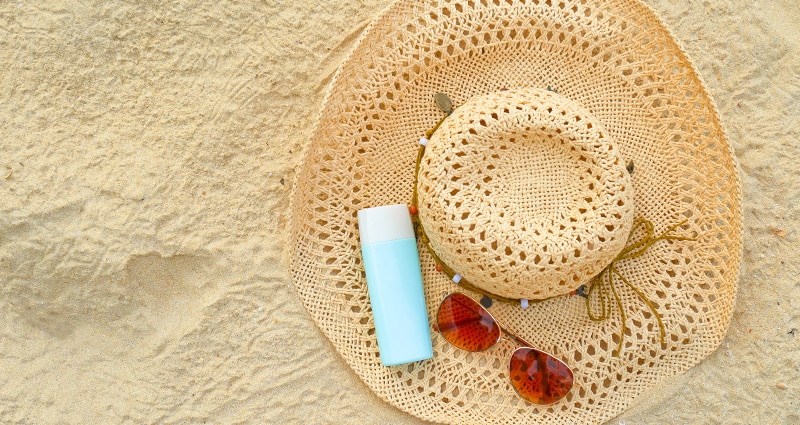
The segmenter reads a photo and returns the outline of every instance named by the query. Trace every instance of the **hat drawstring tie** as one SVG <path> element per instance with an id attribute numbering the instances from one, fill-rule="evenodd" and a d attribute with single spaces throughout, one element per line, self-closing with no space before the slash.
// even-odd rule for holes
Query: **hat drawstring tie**
<path id="1" fill-rule="evenodd" d="M 607 288 L 609 287 L 620 315 L 622 327 L 617 349 L 613 354 L 619 356 L 627 329 L 625 312 L 614 284 L 615 277 L 636 293 L 639 298 L 643 301 L 654 315 L 658 323 L 660 334 L 660 343 L 664 344 L 665 332 L 665 327 L 661 316 L 650 299 L 638 288 L 629 281 L 617 270 L 616 266 L 619 261 L 630 259 L 642 256 L 649 247 L 662 240 L 694 241 L 696 239 L 689 237 L 673 235 L 670 234 L 688 221 L 684 220 L 670 227 L 658 236 L 654 236 L 654 226 L 651 221 L 643 218 L 636 218 L 634 222 L 628 241 L 629 243 L 593 280 L 586 297 L 587 314 L 592 321 L 598 322 L 606 319 L 611 315 L 611 310 L 608 306 Z M 599 296 L 601 313 L 597 316 L 592 311 L 592 297 L 596 289 Z M 644 228 L 645 236 L 640 240 L 634 243 L 630 243 L 638 228 Z"/>

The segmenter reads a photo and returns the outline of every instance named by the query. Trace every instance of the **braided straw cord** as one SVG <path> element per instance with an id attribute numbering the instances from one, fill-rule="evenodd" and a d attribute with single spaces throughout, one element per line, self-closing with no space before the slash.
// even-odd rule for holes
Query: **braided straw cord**
<path id="1" fill-rule="evenodd" d="M 370 25 L 332 82 L 295 185 L 289 222 L 291 272 L 299 295 L 313 319 L 356 374 L 381 398 L 416 417 L 441 423 L 598 424 L 618 414 L 643 392 L 698 363 L 720 344 L 733 312 L 742 246 L 741 193 L 736 161 L 713 104 L 685 53 L 649 8 L 634 0 L 476 0 L 411 0 L 396 2 Z M 504 343 L 482 353 L 462 353 L 433 334 L 434 357 L 430 360 L 389 368 L 381 366 L 359 248 L 356 212 L 362 208 L 408 202 L 412 192 L 415 156 L 420 135 L 442 119 L 431 99 L 436 92 L 452 93 L 456 105 L 474 97 L 507 89 L 549 86 L 593 113 L 618 145 L 622 157 L 636 164 L 632 179 L 636 215 L 652 222 L 656 236 L 682 220 L 681 234 L 697 240 L 691 243 L 664 241 L 650 247 L 642 255 L 615 264 L 616 270 L 639 289 L 661 314 L 667 338 L 659 344 L 659 325 L 649 308 L 640 308 L 639 294 L 625 285 L 616 285 L 622 305 L 638 307 L 625 310 L 627 324 L 620 357 L 612 356 L 620 342 L 621 316 L 613 311 L 607 320 L 596 322 L 587 317 L 585 301 L 579 297 L 560 297 L 534 304 L 525 309 L 497 302 L 491 313 L 533 345 L 565 361 L 575 371 L 575 385 L 568 396 L 551 406 L 535 406 L 520 399 L 509 384 L 506 360 L 513 347 Z M 430 318 L 444 294 L 453 291 L 453 282 L 435 269 L 434 261 L 423 248 L 419 250 Z"/>

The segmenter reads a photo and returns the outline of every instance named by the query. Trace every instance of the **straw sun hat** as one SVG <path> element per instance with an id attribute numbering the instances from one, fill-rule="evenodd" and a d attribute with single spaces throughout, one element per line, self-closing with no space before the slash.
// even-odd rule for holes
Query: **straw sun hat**
<path id="1" fill-rule="evenodd" d="M 295 183 L 289 227 L 289 263 L 298 292 L 312 317 L 358 376 L 382 399 L 420 418 L 443 423 L 600 423 L 620 413 L 642 392 L 698 363 L 721 343 L 733 311 L 741 252 L 741 194 L 736 162 L 714 105 L 688 57 L 652 10 L 635 0 L 529 0 L 423 1 L 399 0 L 370 25 L 333 80 Z M 574 386 L 564 399 L 547 406 L 534 405 L 520 398 L 509 383 L 508 358 L 514 344 L 504 340 L 490 350 L 474 353 L 459 350 L 432 332 L 434 356 L 428 360 L 395 367 L 381 366 L 361 257 L 356 213 L 359 209 L 402 203 L 414 205 L 427 309 L 432 320 L 444 295 L 460 291 L 479 301 L 485 294 L 495 301 L 488 311 L 533 346 L 562 360 L 574 371 Z"/>

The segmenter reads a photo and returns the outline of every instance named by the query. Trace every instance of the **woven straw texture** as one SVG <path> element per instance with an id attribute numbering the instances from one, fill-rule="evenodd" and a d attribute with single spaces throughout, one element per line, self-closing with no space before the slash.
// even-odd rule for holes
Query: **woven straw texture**
<path id="1" fill-rule="evenodd" d="M 289 260 L 297 290 L 310 314 L 356 374 L 380 397 L 417 417 L 444 423 L 590 424 L 603 422 L 621 412 L 642 392 L 698 363 L 720 344 L 732 314 L 741 254 L 741 197 L 736 162 L 714 106 L 688 58 L 653 12 L 637 1 L 548 0 L 410 1 L 396 2 L 370 25 L 334 79 L 298 174 L 292 201 Z M 494 316 L 536 347 L 563 359 L 575 372 L 575 386 L 565 398 L 552 406 L 534 406 L 518 397 L 508 382 L 507 360 L 513 348 L 506 340 L 486 352 L 468 353 L 451 347 L 440 335 L 433 335 L 434 358 L 400 367 L 381 367 L 359 248 L 356 212 L 362 208 L 410 202 L 418 138 L 443 116 L 431 100 L 437 91 L 449 94 L 457 106 L 479 95 L 510 89 L 549 87 L 589 111 L 603 126 L 624 159 L 636 164 L 631 178 L 636 216 L 653 221 L 657 233 L 685 219 L 678 232 L 696 241 L 660 241 L 640 257 L 620 262 L 616 268 L 648 296 L 662 315 L 668 336 L 660 345 L 655 318 L 631 289 L 617 285 L 627 318 L 628 329 L 620 357 L 613 357 L 622 323 L 617 311 L 600 323 L 588 319 L 584 298 L 564 296 L 533 304 L 527 309 L 498 301 L 490 310 Z M 430 318 L 444 295 L 459 288 L 435 269 L 431 256 L 421 248 L 422 269 Z"/>
<path id="2" fill-rule="evenodd" d="M 619 150 L 598 121 L 586 110 L 557 94 L 541 89 L 523 89 L 495 93 L 470 99 L 440 126 L 428 144 L 419 172 L 419 214 L 435 252 L 447 264 L 483 291 L 509 298 L 543 299 L 566 294 L 598 275 L 625 246 L 633 223 L 634 204 L 629 175 Z"/>

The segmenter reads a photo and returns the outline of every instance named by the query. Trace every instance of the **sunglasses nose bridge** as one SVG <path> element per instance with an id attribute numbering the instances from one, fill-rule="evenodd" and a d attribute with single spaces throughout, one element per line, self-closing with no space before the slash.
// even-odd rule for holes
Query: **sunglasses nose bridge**
<path id="1" fill-rule="evenodd" d="M 532 347 L 534 346 L 516 334 L 510 331 L 508 328 L 497 322 L 503 334 L 505 334 L 507 338 L 517 345 L 519 347 Z"/>

